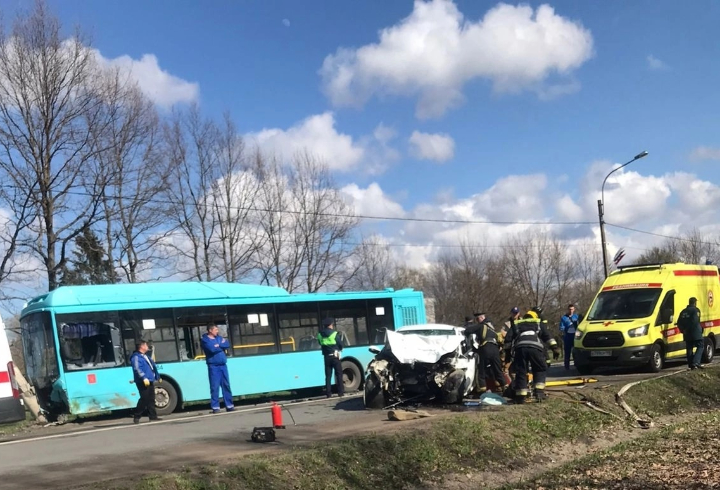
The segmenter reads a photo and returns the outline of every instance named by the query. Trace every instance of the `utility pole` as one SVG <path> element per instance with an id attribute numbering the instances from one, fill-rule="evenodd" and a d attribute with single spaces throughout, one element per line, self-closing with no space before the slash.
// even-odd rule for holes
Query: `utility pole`
<path id="1" fill-rule="evenodd" d="M 601 241 L 602 249 L 602 254 L 604 271 L 605 279 L 609 274 L 608 265 L 607 261 L 606 238 L 605 239 L 604 217 L 603 200 L 597 200 L 600 230 Z"/>
<path id="2" fill-rule="evenodd" d="M 609 172 L 603 181 L 601 189 L 601 198 L 598 202 L 598 212 L 600 228 L 602 252 L 605 278 L 607 278 L 609 274 L 607 259 L 607 249 L 604 225 L 605 225 L 604 216 L 604 187 L 607 180 L 610 175 L 637 160 L 643 158 L 648 155 L 648 151 L 643 151 L 635 156 L 634 158 Z"/>

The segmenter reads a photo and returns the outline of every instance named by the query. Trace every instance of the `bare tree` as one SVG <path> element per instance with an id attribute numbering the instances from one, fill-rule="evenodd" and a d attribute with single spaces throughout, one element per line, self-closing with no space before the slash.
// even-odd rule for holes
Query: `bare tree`
<path id="1" fill-rule="evenodd" d="M 108 72 L 103 80 L 104 107 L 110 124 L 103 128 L 91 128 L 94 144 L 106 150 L 97 153 L 99 173 L 106 183 L 101 196 L 107 254 L 110 261 L 123 271 L 126 281 L 133 283 L 142 279 L 142 273 L 154 266 L 159 259 L 156 246 L 165 235 L 160 228 L 167 220 L 167 206 L 162 199 L 156 198 L 165 187 L 168 179 L 167 166 L 160 155 L 159 120 L 153 104 L 144 96 L 135 83 L 131 82 L 126 76 L 116 70 Z"/>
<path id="2" fill-rule="evenodd" d="M 247 276 L 252 270 L 255 263 L 255 255 L 258 248 L 264 245 L 263 238 L 257 231 L 259 226 L 257 222 L 256 201 L 261 191 L 261 183 L 256 172 L 257 154 L 255 159 L 248 159 L 244 152 L 245 146 L 229 116 L 225 115 L 222 129 L 218 136 L 215 159 L 217 163 L 220 178 L 213 183 L 212 194 L 213 209 L 217 226 L 217 239 L 219 243 L 217 253 L 222 269 L 221 274 L 227 282 L 235 282 Z"/>
<path id="3" fill-rule="evenodd" d="M 356 272 L 347 285 L 347 289 L 358 290 L 379 290 L 390 286 L 395 276 L 397 264 L 392 255 L 389 244 L 383 240 L 381 236 L 374 234 L 363 238 L 360 244 L 357 248 L 355 257 L 356 263 Z"/>
<path id="4" fill-rule="evenodd" d="M 438 320 L 459 325 L 465 316 L 481 311 L 489 314 L 501 311 L 507 300 L 504 285 L 504 277 L 496 257 L 485 244 L 471 241 L 462 241 L 459 249 L 441 255 L 427 274 L 426 292 L 435 299 L 435 315 Z"/>
<path id="5" fill-rule="evenodd" d="M 264 245 L 258 248 L 256 266 L 261 275 L 259 282 L 284 288 L 291 292 L 300 286 L 297 281 L 302 265 L 302 249 L 295 227 L 296 221 L 290 188 L 291 182 L 282 165 L 275 157 L 265 157 L 258 150 L 255 154 L 256 168 L 261 184 L 257 202 L 259 229 L 258 234 Z"/>
<path id="6" fill-rule="evenodd" d="M 579 245 L 572 253 L 573 285 L 569 292 L 569 296 L 562 298 L 563 302 L 568 304 L 572 303 L 576 304 L 578 311 L 582 312 L 587 310 L 602 284 L 604 280 L 604 274 L 602 258 L 602 253 L 598 244 L 590 241 L 586 241 Z"/>
<path id="7" fill-rule="evenodd" d="M 331 177 L 327 165 L 307 152 L 303 152 L 296 155 L 293 168 L 292 190 L 293 200 L 297 210 L 295 230 L 298 236 L 295 242 L 301 244 L 302 269 L 305 274 L 305 291 L 316 292 L 329 285 L 334 289 L 341 289 L 355 274 L 357 267 L 352 267 L 356 247 L 351 241 L 359 222 L 354 215 L 354 209 L 340 195 Z"/>
<path id="8" fill-rule="evenodd" d="M 103 118 L 102 99 L 96 90 L 99 74 L 93 53 L 83 42 L 80 33 L 68 39 L 61 39 L 59 21 L 50 15 L 41 1 L 30 14 L 17 20 L 10 34 L 3 33 L 0 37 L 0 169 L 4 181 L 16 191 L 2 195 L 7 206 L 21 212 L 15 225 L 33 233 L 37 240 L 25 243 L 42 261 L 47 275 L 48 289 L 54 289 L 58 284 L 58 274 L 67 260 L 67 248 L 78 234 L 95 219 L 98 207 L 97 196 L 102 185 L 87 173 L 99 148 L 93 146 L 89 127 L 103 128 L 107 123 Z M 36 219 L 28 225 L 30 217 Z"/>
<path id="9" fill-rule="evenodd" d="M 171 250 L 178 265 L 180 273 L 199 280 L 211 281 L 216 273 L 213 267 L 213 248 L 215 244 L 217 227 L 216 217 L 210 197 L 210 192 L 219 176 L 217 160 L 217 144 L 219 136 L 217 125 L 203 118 L 198 108 L 195 104 L 187 113 L 177 114 L 164 130 L 165 150 L 168 160 L 170 175 L 168 187 L 162 197 L 170 204 L 170 214 L 177 228 L 177 234 L 163 243 Z"/>
<path id="10" fill-rule="evenodd" d="M 351 240 L 358 223 L 351 206 L 342 199 L 330 176 L 327 165 L 308 153 L 298 153 L 290 167 L 283 167 L 276 159 L 265 162 L 259 168 L 263 182 L 259 200 L 262 214 L 259 220 L 264 245 L 259 250 L 258 266 L 262 273 L 262 282 L 279 285 L 290 291 L 298 289 L 313 292 L 326 288 L 341 290 L 356 271 L 348 268 L 356 249 Z"/>
<path id="11" fill-rule="evenodd" d="M 528 308 L 534 305 L 541 306 L 546 310 L 548 319 L 561 314 L 563 299 L 567 297 L 569 288 L 572 284 L 573 272 L 569 260 L 567 246 L 558 239 L 544 232 L 531 235 L 525 234 L 508 239 L 503 254 L 502 260 L 506 267 L 506 271 L 515 291 L 514 295 L 520 305 L 527 305 Z"/>
<path id="12" fill-rule="evenodd" d="M 704 264 L 707 260 L 715 264 L 720 257 L 720 248 L 717 240 L 711 236 L 703 234 L 698 228 L 693 228 L 682 235 L 682 240 L 677 241 L 677 248 L 682 261 L 689 264 Z"/>

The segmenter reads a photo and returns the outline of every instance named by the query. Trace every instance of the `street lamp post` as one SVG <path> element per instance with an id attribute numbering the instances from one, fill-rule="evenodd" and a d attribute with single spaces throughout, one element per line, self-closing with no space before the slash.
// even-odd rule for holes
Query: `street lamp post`
<path id="1" fill-rule="evenodd" d="M 600 229 L 602 250 L 604 270 L 605 278 L 609 275 L 607 256 L 605 232 L 604 225 L 605 225 L 604 218 L 604 186 L 609 176 L 633 162 L 642 158 L 648 155 L 648 151 L 643 151 L 634 157 L 634 158 L 609 172 L 603 181 L 601 189 L 601 199 L 597 201 Z"/>

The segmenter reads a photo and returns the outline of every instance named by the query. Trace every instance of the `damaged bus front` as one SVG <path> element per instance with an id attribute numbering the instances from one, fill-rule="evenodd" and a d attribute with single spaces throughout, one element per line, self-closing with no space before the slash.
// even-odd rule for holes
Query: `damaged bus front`
<path id="1" fill-rule="evenodd" d="M 21 330 L 27 376 L 28 380 L 35 388 L 39 404 L 44 411 L 52 413 L 62 413 L 68 405 L 67 394 L 60 376 L 52 324 L 51 314 L 45 310 L 27 315 L 21 319 Z"/>
<path id="2" fill-rule="evenodd" d="M 435 400 L 445 403 L 457 403 L 472 390 L 475 378 L 476 366 L 475 354 L 469 347 L 462 328 L 439 324 L 406 326 L 395 332 L 387 331 L 387 342 L 382 350 L 370 349 L 377 354 L 367 367 L 364 395 L 364 403 L 367 408 L 381 408 L 406 401 L 426 401 Z"/>

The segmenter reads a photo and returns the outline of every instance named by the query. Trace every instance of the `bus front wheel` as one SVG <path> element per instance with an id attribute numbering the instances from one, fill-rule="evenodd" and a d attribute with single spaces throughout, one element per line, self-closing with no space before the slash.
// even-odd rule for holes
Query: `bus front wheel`
<path id="1" fill-rule="evenodd" d="M 360 388 L 362 377 L 360 370 L 354 362 L 350 361 L 343 361 L 342 363 L 343 383 L 345 392 L 351 392 L 356 391 Z"/>
<path id="2" fill-rule="evenodd" d="M 163 416 L 171 414 L 176 408 L 178 404 L 178 396 L 177 391 L 173 385 L 165 379 L 163 382 L 155 384 L 155 403 L 157 414 Z"/>

